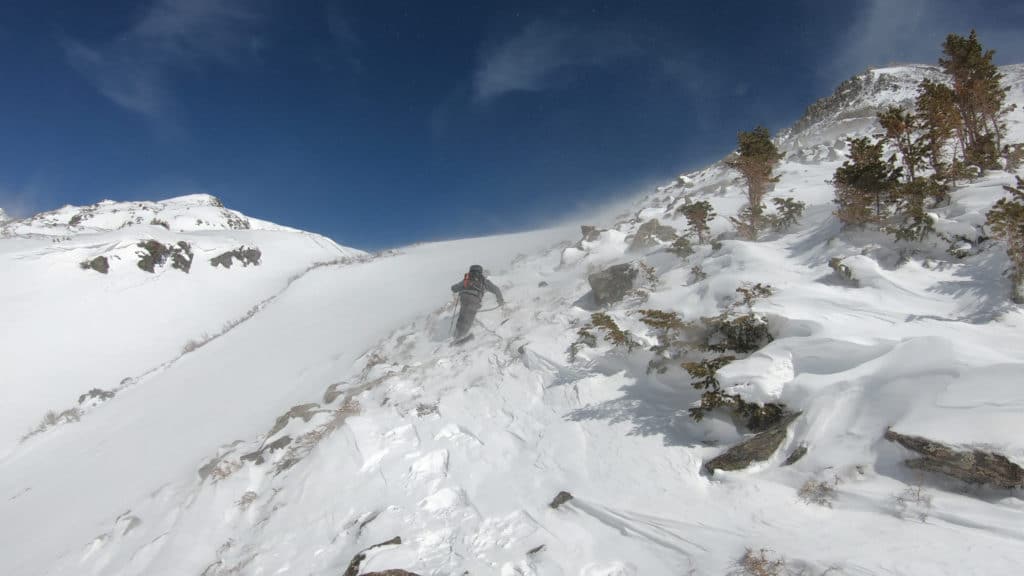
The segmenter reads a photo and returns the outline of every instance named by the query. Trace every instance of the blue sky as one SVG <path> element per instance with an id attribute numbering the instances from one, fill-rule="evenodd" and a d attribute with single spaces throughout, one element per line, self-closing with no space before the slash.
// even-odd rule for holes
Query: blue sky
<path id="1" fill-rule="evenodd" d="M 808 104 L 866 66 L 911 61 L 936 62 L 944 34 L 977 28 L 985 46 L 996 49 L 998 63 L 1024 62 L 1024 4 L 1016 0 L 901 0 L 750 2 L 742 0 L 639 2 L 467 2 L 283 0 L 155 0 L 145 1 L 11 0 L 0 7 L 0 207 L 19 214 L 105 199 L 155 199 L 203 191 L 252 216 L 325 234 L 345 244 L 373 248 L 522 229 L 565 216 L 582 207 L 639 191 L 728 154 L 738 131 L 761 123 L 776 131 L 796 120 Z"/>

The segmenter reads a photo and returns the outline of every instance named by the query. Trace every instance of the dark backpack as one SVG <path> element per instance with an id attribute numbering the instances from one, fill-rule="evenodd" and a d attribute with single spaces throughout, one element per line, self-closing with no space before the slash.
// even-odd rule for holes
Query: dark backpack
<path id="1" fill-rule="evenodd" d="M 464 275 L 463 286 L 463 291 L 470 290 L 477 292 L 479 296 L 483 296 L 485 289 L 485 284 L 483 276 L 469 273 Z"/>

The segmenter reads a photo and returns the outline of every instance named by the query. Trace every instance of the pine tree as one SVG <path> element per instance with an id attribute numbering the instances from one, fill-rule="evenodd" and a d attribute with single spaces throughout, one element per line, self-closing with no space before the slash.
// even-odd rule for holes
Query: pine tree
<path id="1" fill-rule="evenodd" d="M 918 128 L 917 118 L 900 107 L 891 106 L 876 115 L 885 132 L 885 138 L 896 148 L 899 153 L 904 170 L 908 178 L 908 182 L 912 182 L 916 177 L 916 170 L 922 163 L 923 158 L 922 147 L 916 136 Z"/>
<path id="2" fill-rule="evenodd" d="M 955 146 L 951 161 L 947 164 L 944 160 L 944 148 L 955 135 L 962 151 L 966 152 L 966 143 L 962 120 L 956 108 L 955 100 L 956 96 L 952 89 L 944 84 L 925 79 L 920 83 L 916 100 L 917 121 L 922 131 L 922 145 L 927 153 L 930 165 L 939 179 L 946 179 L 950 175 L 950 169 L 958 164 Z"/>
<path id="3" fill-rule="evenodd" d="M 738 151 L 733 157 L 726 161 L 727 165 L 739 171 L 747 185 L 748 202 L 736 217 L 729 218 L 743 237 L 749 240 L 756 240 L 761 231 L 769 224 L 764 213 L 766 209 L 764 198 L 772 184 L 779 180 L 773 173 L 776 166 L 783 156 L 772 141 L 768 130 L 761 125 L 749 132 L 741 131 L 738 135 Z"/>
<path id="4" fill-rule="evenodd" d="M 684 203 L 676 209 L 676 213 L 682 213 L 687 220 L 690 231 L 697 235 L 699 244 L 705 243 L 707 236 L 710 232 L 709 223 L 716 215 L 711 203 L 707 201 L 702 201 L 694 202 L 687 198 Z"/>
<path id="5" fill-rule="evenodd" d="M 1001 198 L 987 214 L 987 223 L 995 237 L 1005 242 L 1007 252 L 1012 265 L 1011 275 L 1013 283 L 1013 300 L 1018 303 L 1024 303 L 1024 260 L 1024 180 L 1019 175 L 1016 179 L 1017 187 L 1004 186 L 1005 190 L 1011 194 L 1011 198 Z"/>
<path id="6" fill-rule="evenodd" d="M 966 138 L 966 160 L 983 168 L 993 167 L 998 156 L 1005 127 L 1003 118 L 1012 108 L 1004 107 L 1008 88 L 1002 86 L 1003 76 L 993 62 L 994 50 L 984 50 L 973 29 L 967 38 L 954 34 L 948 35 L 943 45 L 943 56 L 939 61 L 940 66 L 951 77 L 955 99 L 955 104 L 962 121 Z"/>
<path id="7" fill-rule="evenodd" d="M 902 171 L 882 158 L 882 142 L 873 143 L 866 137 L 847 140 L 850 150 L 850 160 L 845 161 L 835 172 L 832 183 L 835 188 L 837 209 L 836 215 L 847 226 L 862 226 L 868 223 L 881 223 L 888 215 L 888 205 L 892 200 L 892 193 L 897 188 Z"/>
<path id="8" fill-rule="evenodd" d="M 889 230 L 895 237 L 897 241 L 922 241 L 926 235 L 934 231 L 934 221 L 927 211 L 928 202 L 942 202 L 949 196 L 946 186 L 931 178 L 918 177 L 911 181 L 900 185 L 896 190 L 897 213 L 902 219 L 901 223 Z"/>

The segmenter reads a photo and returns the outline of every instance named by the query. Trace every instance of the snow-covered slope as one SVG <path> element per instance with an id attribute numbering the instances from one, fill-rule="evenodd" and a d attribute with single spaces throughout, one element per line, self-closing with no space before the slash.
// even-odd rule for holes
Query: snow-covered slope
<path id="1" fill-rule="evenodd" d="M 246 317 L 252 309 L 284 289 L 293 278 L 319 263 L 352 261 L 368 257 L 364 252 L 340 246 L 327 238 L 254 220 L 224 208 L 211 196 L 190 196 L 158 202 L 118 203 L 106 201 L 86 208 L 68 207 L 4 225 L 0 242 L 0 264 L 6 280 L 0 284 L 4 329 L 0 334 L 0 350 L 4 350 L 4 377 L 0 382 L 4 402 L 0 422 L 0 456 L 6 453 L 41 423 L 47 411 L 86 410 L 93 403 L 79 404 L 79 396 L 93 390 L 109 392 L 125 389 L 183 352 L 188 342 L 201 343 Z M 231 256 L 215 267 L 210 261 L 241 247 L 260 251 L 259 263 L 248 265 Z M 161 264 L 140 242 L 178 250 L 179 267 L 169 253 Z M 98 258 L 104 263 L 96 269 L 82 267 Z M 149 257 L 152 271 L 143 270 L 138 264 Z M 190 226 L 201 220 L 202 228 Z M 79 416 L 72 411 L 65 419 Z"/>
<path id="2" fill-rule="evenodd" d="M 908 451 L 882 439 L 887 429 L 1005 455 L 1011 463 L 1024 464 L 1024 311 L 1008 302 L 1007 259 L 1000 244 L 984 240 L 984 213 L 1014 177 L 998 170 L 955 190 L 950 205 L 936 209 L 938 236 L 909 246 L 875 234 L 842 233 L 832 214 L 831 174 L 843 159 L 842 134 L 872 131 L 869 108 L 905 100 L 905 90 L 884 89 L 814 108 L 814 117 L 782 135 L 786 158 L 774 195 L 797 197 L 809 206 L 795 229 L 754 243 L 730 238 L 728 219 L 744 202 L 737 175 L 718 163 L 639 199 L 629 212 L 579 240 L 578 228 L 423 245 L 372 258 L 293 231 L 228 229 L 186 232 L 149 225 L 146 238 L 223 246 L 258 244 L 264 257 L 260 267 L 194 266 L 189 276 L 167 266 L 156 276 L 114 259 L 106 276 L 77 263 L 137 242 L 138 228 L 74 236 L 56 243 L 24 228 L 0 243 L 0 267 L 19 282 L 2 286 L 0 318 L 13 318 L 24 335 L 2 341 L 5 403 L 0 407 L 8 453 L 0 458 L 0 518 L 0 553 L 0 569 L 14 575 L 355 574 L 400 567 L 421 574 L 585 575 L 744 574 L 736 564 L 748 548 L 785 561 L 790 574 L 1013 574 L 1024 560 L 1024 500 L 1020 491 L 977 487 L 907 469 Z M 736 288 L 759 281 L 774 291 L 750 306 L 769 326 L 773 341 L 718 371 L 720 385 L 755 401 L 777 401 L 800 413 L 774 456 L 745 470 L 708 475 L 703 465 L 745 436 L 731 420 L 717 415 L 695 423 L 686 412 L 700 396 L 681 367 L 648 371 L 657 334 L 639 320 L 642 308 L 670 311 L 695 324 L 736 304 Z M 642 346 L 631 353 L 602 339 L 567 354 L 590 319 L 587 274 L 622 261 L 649 266 L 631 294 L 605 311 Z M 475 261 L 484 264 L 509 301 L 506 309 L 481 312 L 474 341 L 454 349 L 446 343 L 453 313 L 447 289 Z M 710 201 L 719 215 L 711 225 L 721 245 L 701 245 L 683 259 L 660 243 L 630 252 L 629 244 L 641 225 L 654 217 L 681 232 L 686 223 L 674 210 L 684 198 Z M 115 374 L 135 377 L 111 399 L 86 398 L 79 421 L 58 424 L 18 442 L 45 410 L 77 405 L 75 395 L 119 380 Z M 909 67 L 884 71 L 905 87 L 928 68 Z M 1010 116 L 1010 141 L 1024 141 L 1024 110 Z M 1011 67 L 1012 101 L 1024 103 L 1021 67 Z M 183 343 L 203 332 L 224 334 L 183 354 Z M 840 258 L 855 280 L 842 279 L 828 265 Z M 789 467 L 782 462 L 801 445 L 807 455 Z M 575 497 L 555 509 L 549 505 L 561 490 Z M 46 220 L 66 230 L 72 212 Z M 947 252 L 953 242 L 970 243 L 955 256 Z M 346 572 L 364 550 L 362 565 Z"/>

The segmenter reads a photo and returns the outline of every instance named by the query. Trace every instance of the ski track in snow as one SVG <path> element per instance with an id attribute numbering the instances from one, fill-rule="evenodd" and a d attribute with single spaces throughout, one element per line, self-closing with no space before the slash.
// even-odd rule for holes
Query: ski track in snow
<path id="1" fill-rule="evenodd" d="M 60 426 L 14 448 L 0 462 L 0 516 L 17 520 L 0 524 L 0 565 L 8 575 L 342 574 L 357 553 L 366 552 L 360 573 L 399 567 L 423 574 L 569 575 L 728 574 L 745 549 L 772 549 L 809 574 L 1012 574 L 1024 560 L 1024 502 L 1020 491 L 998 491 L 915 474 L 902 465 L 906 451 L 881 439 L 886 427 L 958 445 L 991 448 L 1024 465 L 1024 393 L 1021 388 L 1024 312 L 1008 304 L 1002 248 L 988 243 L 963 261 L 950 257 L 937 239 L 906 258 L 884 237 L 839 233 L 830 215 L 831 189 L 824 183 L 842 159 L 785 161 L 775 195 L 797 195 L 809 208 L 794 231 L 755 244 L 727 239 L 717 252 L 703 245 L 685 262 L 659 248 L 627 254 L 627 233 L 651 216 L 682 229 L 669 207 L 684 194 L 712 201 L 719 215 L 734 214 L 742 203 L 734 175 L 717 165 L 638 200 L 621 229 L 575 249 L 576 229 L 420 245 L 393 256 L 341 267 L 320 267 L 280 284 L 320 253 L 262 281 L 270 297 L 246 295 L 234 310 L 265 302 L 250 319 L 168 365 L 77 423 Z M 576 305 L 587 290 L 586 273 L 611 262 L 641 260 L 658 269 L 657 286 L 608 310 L 615 321 L 641 338 L 650 338 L 633 311 L 638 308 L 676 310 L 686 321 L 716 315 L 743 282 L 768 282 L 776 292 L 752 307 L 768 319 L 775 341 L 721 370 L 722 383 L 750 398 L 778 400 L 803 411 L 775 456 L 744 471 L 702 474 L 702 464 L 742 437 L 731 423 L 718 417 L 692 423 L 685 412 L 698 397 L 680 370 L 647 374 L 645 352 L 627 355 L 601 340 L 571 363 L 565 355 L 590 313 Z M 469 263 L 484 263 L 510 303 L 503 311 L 481 312 L 475 340 L 455 349 L 446 344 L 452 313 L 445 291 Z M 959 191 L 941 216 L 960 231 L 1000 195 L 1010 176 L 997 171 Z M 802 502 L 797 492 L 809 479 L 833 483 L 836 492 L 829 508 Z M 792 137 L 815 154 L 835 136 L 827 123 Z M 16 238 L 16 247 L 0 255 L 34 264 L 52 253 Z M 827 265 L 829 257 L 844 257 L 858 282 L 841 281 Z M 779 464 L 797 445 L 808 445 L 808 455 L 791 467 Z M 1024 140 L 1024 110 L 1011 116 L 1012 139 Z M 563 489 L 575 497 L 555 510 L 547 504 Z M 697 282 L 689 270 L 699 262 L 708 277 Z M 99 243 L 75 250 L 110 250 L 115 244 Z M 722 215 L 713 224 L 714 235 L 729 227 Z M 82 252 L 74 250 L 61 262 L 75 264 Z"/>

